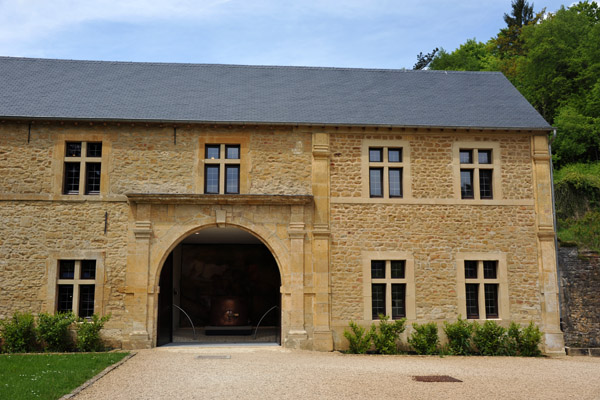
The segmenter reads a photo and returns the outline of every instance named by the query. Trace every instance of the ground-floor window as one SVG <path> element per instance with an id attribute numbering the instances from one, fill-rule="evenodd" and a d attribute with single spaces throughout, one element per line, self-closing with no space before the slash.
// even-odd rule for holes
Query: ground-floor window
<path id="1" fill-rule="evenodd" d="M 468 319 L 502 319 L 508 317 L 508 293 L 505 254 L 462 254 L 457 256 L 457 290 L 459 298 L 459 312 Z"/>
<path id="2" fill-rule="evenodd" d="M 379 319 L 379 315 L 385 315 L 393 319 L 407 318 L 415 319 L 414 286 L 414 274 L 412 257 L 405 253 L 393 252 L 370 252 L 363 254 L 365 316 L 365 320 L 374 320 Z"/>
<path id="3" fill-rule="evenodd" d="M 91 317 L 94 313 L 95 291 L 96 267 L 96 260 L 59 260 L 57 288 L 57 301 L 56 312 L 66 312 L 71 311 L 80 317 Z"/>

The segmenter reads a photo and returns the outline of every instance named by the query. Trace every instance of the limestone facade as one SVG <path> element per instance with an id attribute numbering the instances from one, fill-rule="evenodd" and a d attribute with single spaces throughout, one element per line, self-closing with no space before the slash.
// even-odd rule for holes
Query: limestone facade
<path id="1" fill-rule="evenodd" d="M 406 299 L 409 322 L 453 320 L 464 311 L 464 259 L 498 260 L 505 278 L 500 283 L 500 323 L 535 321 L 545 333 L 545 352 L 562 353 L 564 349 L 559 319 L 548 144 L 546 131 L 520 131 L 296 126 L 176 125 L 51 121 L 45 122 L 3 121 L 0 130 L 0 319 L 17 310 L 56 311 L 57 260 L 94 258 L 102 266 L 96 279 L 94 312 L 112 315 L 105 332 L 114 345 L 130 348 L 155 346 L 160 271 L 169 253 L 184 238 L 207 227 L 230 226 L 252 233 L 272 252 L 281 273 L 282 345 L 328 351 L 347 347 L 342 334 L 350 320 L 371 324 L 369 259 L 402 260 L 411 266 Z M 102 142 L 100 194 L 63 195 L 66 141 Z M 240 194 L 204 195 L 204 146 L 208 144 L 235 144 L 240 146 Z M 493 162 L 493 199 L 461 199 L 459 149 L 490 149 Z M 369 148 L 402 149 L 402 197 L 369 197 Z"/>

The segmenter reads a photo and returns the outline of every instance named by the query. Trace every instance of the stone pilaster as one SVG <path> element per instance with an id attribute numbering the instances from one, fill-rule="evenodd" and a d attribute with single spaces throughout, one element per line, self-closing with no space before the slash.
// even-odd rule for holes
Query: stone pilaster
<path id="1" fill-rule="evenodd" d="M 547 135 L 534 135 L 532 140 L 533 162 L 533 168 L 535 184 L 536 208 L 536 220 L 538 240 L 538 261 L 540 276 L 541 301 L 544 338 L 544 353 L 549 354 L 564 354 L 564 341 L 563 334 L 560 328 L 560 314 L 558 290 L 554 220 L 552 202 L 552 187 L 550 165 L 551 160 L 548 148 Z"/>
<path id="2" fill-rule="evenodd" d="M 289 329 L 285 336 L 285 347 L 304 348 L 308 337 L 305 327 L 304 290 L 304 245 L 306 233 L 303 218 L 303 206 L 292 206 L 292 220 L 289 225 L 288 232 L 290 243 L 290 272 L 289 283 L 285 295 L 290 297 L 288 298 Z"/>
<path id="3" fill-rule="evenodd" d="M 149 304 L 148 272 L 149 268 L 150 241 L 153 235 L 152 225 L 150 221 L 151 205 L 138 204 L 136 210 L 136 219 L 132 228 L 133 236 L 130 240 L 128 245 L 125 307 L 132 319 L 129 336 L 123 343 L 124 347 L 131 348 L 142 348 L 151 346 L 150 339 L 151 326 L 147 325 L 154 319 L 147 312 L 153 304 Z"/>
<path id="4" fill-rule="evenodd" d="M 327 133 L 313 133 L 313 168 L 312 181 L 315 206 L 315 216 L 312 237 L 312 252 L 313 258 L 312 267 L 314 298 L 312 304 L 313 321 L 314 325 L 313 340 L 313 349 L 323 351 L 333 351 L 333 341 L 330 323 L 331 317 L 330 313 L 331 307 L 330 284 L 329 280 L 330 244 L 329 216 L 330 178 L 329 174 L 330 160 L 329 137 Z"/>

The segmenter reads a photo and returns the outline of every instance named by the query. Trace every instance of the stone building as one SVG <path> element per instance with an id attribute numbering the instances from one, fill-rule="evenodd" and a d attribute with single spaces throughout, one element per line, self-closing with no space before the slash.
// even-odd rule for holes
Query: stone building
<path id="1" fill-rule="evenodd" d="M 103 62 L 10 58 L 0 58 L 0 318 L 17 310 L 48 311 L 72 310 L 82 316 L 112 314 L 105 333 L 114 344 L 127 348 L 149 347 L 169 342 L 192 325 L 199 336 L 254 332 L 262 317 L 266 326 L 275 327 L 281 345 L 328 351 L 346 346 L 342 333 L 350 320 L 371 323 L 381 313 L 415 322 L 455 320 L 459 315 L 477 320 L 494 319 L 502 323 L 535 321 L 543 331 L 546 353 L 565 352 L 559 322 L 548 135 L 552 129 L 501 73 Z"/>

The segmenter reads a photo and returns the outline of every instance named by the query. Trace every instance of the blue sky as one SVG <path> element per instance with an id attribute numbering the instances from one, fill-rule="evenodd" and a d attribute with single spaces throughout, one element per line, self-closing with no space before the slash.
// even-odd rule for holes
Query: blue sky
<path id="1" fill-rule="evenodd" d="M 168 1 L 146 0 L 0 0 L 0 55 L 7 56 L 100 60 L 278 65 L 377 68 L 412 68 L 420 51 L 427 53 L 437 46 L 451 51 L 469 38 L 486 41 L 504 27 L 503 14 L 510 11 L 511 0 L 327 0 L 313 1 L 295 0 L 174 0 Z M 544 7 L 551 12 L 572 2 L 545 0 L 533 1 L 535 12 Z"/>

